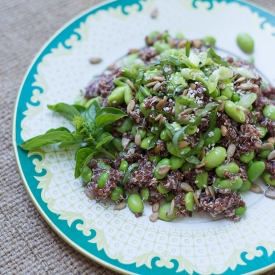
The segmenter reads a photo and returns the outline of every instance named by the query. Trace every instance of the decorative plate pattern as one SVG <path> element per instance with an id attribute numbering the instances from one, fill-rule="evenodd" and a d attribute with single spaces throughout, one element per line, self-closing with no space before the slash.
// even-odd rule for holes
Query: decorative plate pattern
<path id="1" fill-rule="evenodd" d="M 166 274 L 170 272 L 182 274 L 243 274 L 274 266 L 275 256 L 275 201 L 256 194 L 245 194 L 245 200 L 249 206 L 247 213 L 239 223 L 217 218 L 212 218 L 207 215 L 195 215 L 192 219 L 186 218 L 169 223 L 158 220 L 155 224 L 149 221 L 150 207 L 146 206 L 143 217 L 137 219 L 129 210 L 113 211 L 114 204 L 107 200 L 98 202 L 89 200 L 85 195 L 81 182 L 73 177 L 74 153 L 77 148 L 72 146 L 60 149 L 56 146 L 49 146 L 27 153 L 17 147 L 18 143 L 62 124 L 70 129 L 70 124 L 58 114 L 54 114 L 47 109 L 47 104 L 53 104 L 63 101 L 72 104 L 80 88 L 84 88 L 94 75 L 102 72 L 109 65 L 120 58 L 131 48 L 143 47 L 144 37 L 153 30 L 168 30 L 173 34 L 180 30 L 189 38 L 198 38 L 213 34 L 217 39 L 217 46 L 221 49 L 240 57 L 247 58 L 238 48 L 235 42 L 238 32 L 246 32 L 251 34 L 256 41 L 255 65 L 266 79 L 275 84 L 273 65 L 275 60 L 274 52 L 275 38 L 275 17 L 258 8 L 237 0 L 218 1 L 192 0 L 150 0 L 148 1 L 117 1 L 106 3 L 82 14 L 67 25 L 46 44 L 37 56 L 27 73 L 19 93 L 14 118 L 14 148 L 19 168 L 26 188 L 36 207 L 47 222 L 70 244 L 85 255 L 118 272 L 141 274 Z M 103 57 L 103 63 L 91 66 L 87 60 L 92 56 Z M 157 6 L 160 14 L 156 19 L 150 19 L 150 13 Z"/>

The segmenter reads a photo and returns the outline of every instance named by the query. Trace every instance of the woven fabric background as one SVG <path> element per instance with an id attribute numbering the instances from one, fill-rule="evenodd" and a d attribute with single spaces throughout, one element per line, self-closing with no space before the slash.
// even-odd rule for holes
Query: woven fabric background
<path id="1" fill-rule="evenodd" d="M 99 265 L 83 256 L 62 240 L 44 221 L 29 198 L 19 175 L 13 153 L 12 144 L 12 122 L 14 105 L 21 82 L 28 67 L 35 55 L 51 35 L 70 19 L 86 9 L 103 1 L 94 0 L 3 0 L 0 6 L 0 117 L 1 124 L 0 133 L 0 148 L 1 152 L 0 163 L 0 274 L 80 274 L 115 275 L 116 273 Z M 250 2 L 256 3 L 268 10 L 275 12 L 275 0 L 254 0 Z M 275 274 L 275 270 L 265 274 Z"/>

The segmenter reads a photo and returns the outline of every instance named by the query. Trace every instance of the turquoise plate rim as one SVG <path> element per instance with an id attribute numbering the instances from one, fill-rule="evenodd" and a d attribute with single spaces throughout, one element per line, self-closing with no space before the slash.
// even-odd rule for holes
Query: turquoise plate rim
<path id="1" fill-rule="evenodd" d="M 17 145 L 23 141 L 20 135 L 21 131 L 21 122 L 24 117 L 23 112 L 26 111 L 26 103 L 29 99 L 33 88 L 34 76 L 37 72 L 37 66 L 44 56 L 49 53 L 51 49 L 56 47 L 58 43 L 62 43 L 64 47 L 68 48 L 64 43 L 73 33 L 77 35 L 78 39 L 82 39 L 73 31 L 90 15 L 100 10 L 106 10 L 111 7 L 115 8 L 121 5 L 123 14 L 127 14 L 125 7 L 135 4 L 139 5 L 139 10 L 143 10 L 141 3 L 147 0 L 119 0 L 117 1 L 106 1 L 92 7 L 76 16 L 63 26 L 51 36 L 34 58 L 25 75 L 18 93 L 14 108 L 12 142 L 13 140 L 13 148 L 19 172 L 26 190 L 29 196 L 40 214 L 52 229 L 66 242 L 79 252 L 89 258 L 106 267 L 122 274 L 166 274 L 169 272 L 176 272 L 177 262 L 173 260 L 174 266 L 172 269 L 156 266 L 157 256 L 152 261 L 152 267 L 151 269 L 144 265 L 138 267 L 134 264 L 123 264 L 116 260 L 109 258 L 103 250 L 97 251 L 96 244 L 88 243 L 88 240 L 95 236 L 95 232 L 91 230 L 91 236 L 87 237 L 82 234 L 82 232 L 76 229 L 76 224 L 83 221 L 76 221 L 69 227 L 66 221 L 58 219 L 58 215 L 51 212 L 41 197 L 41 190 L 36 188 L 38 183 L 34 176 L 41 175 L 36 173 L 32 161 L 34 156 L 28 157 L 26 152 L 20 149 Z M 264 247 L 258 247 L 264 254 L 260 257 L 256 257 L 252 260 L 245 259 L 245 251 L 241 256 L 243 261 L 249 264 L 245 266 L 238 264 L 235 270 L 229 268 L 224 274 L 258 274 L 268 271 L 275 267 L 275 251 L 269 257 Z M 238 0 L 192 0 L 193 7 L 196 8 L 196 2 L 208 2 L 210 10 L 215 3 L 226 2 L 227 4 L 234 3 L 249 7 L 252 12 L 256 12 L 262 17 L 266 19 L 261 25 L 261 27 L 268 22 L 275 27 L 275 16 L 263 8 L 253 4 Z M 188 274 L 185 270 L 177 274 Z M 43 92 L 39 87 L 35 87 L 42 93 Z M 193 274 L 199 274 L 194 272 Z"/>

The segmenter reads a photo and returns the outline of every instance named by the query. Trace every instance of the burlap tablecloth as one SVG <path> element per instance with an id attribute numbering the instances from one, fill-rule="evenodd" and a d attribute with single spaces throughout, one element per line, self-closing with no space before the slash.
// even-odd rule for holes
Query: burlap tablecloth
<path id="1" fill-rule="evenodd" d="M 0 135 L 1 139 L 0 146 L 1 150 L 0 163 L 0 256 L 0 274 L 105 274 L 117 274 L 88 259 L 76 251 L 61 239 L 44 221 L 29 198 L 19 175 L 13 153 L 11 135 L 14 104 L 20 84 L 29 65 L 35 55 L 50 36 L 70 19 L 82 11 L 103 1 L 96 0 L 2 0 L 0 6 L 0 118 L 1 122 Z M 275 0 L 253 0 L 258 4 L 275 13 Z M 266 274 L 275 274 L 275 270 Z"/>

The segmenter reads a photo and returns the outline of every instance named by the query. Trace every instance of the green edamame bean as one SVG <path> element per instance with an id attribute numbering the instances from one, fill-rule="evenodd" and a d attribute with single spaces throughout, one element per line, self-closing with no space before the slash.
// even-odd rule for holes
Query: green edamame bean
<path id="1" fill-rule="evenodd" d="M 272 175 L 272 174 L 268 172 L 264 172 L 262 175 L 263 178 L 266 183 L 272 186 L 275 186 L 275 179 L 271 179 Z"/>
<path id="2" fill-rule="evenodd" d="M 265 117 L 275 121 L 275 106 L 271 105 L 267 105 L 263 110 L 263 114 Z"/>
<path id="3" fill-rule="evenodd" d="M 243 184 L 237 191 L 239 192 L 243 192 L 248 191 L 251 187 L 251 182 L 249 180 L 245 180 L 244 179 Z"/>
<path id="4" fill-rule="evenodd" d="M 148 117 L 151 113 L 151 109 L 150 108 L 148 109 L 145 108 L 145 105 L 143 101 L 140 105 L 140 110 L 142 114 L 146 117 Z"/>
<path id="5" fill-rule="evenodd" d="M 162 179 L 167 175 L 165 174 L 159 174 L 158 169 L 162 166 L 170 166 L 171 168 L 171 164 L 170 159 L 166 158 L 165 158 L 161 160 L 157 165 L 154 170 L 154 174 L 157 179 Z"/>
<path id="6" fill-rule="evenodd" d="M 244 163 L 248 163 L 253 160 L 255 156 L 255 152 L 253 150 L 252 152 L 246 153 L 241 155 L 239 159 L 240 159 L 240 161 Z"/>
<path id="7" fill-rule="evenodd" d="M 115 128 L 116 130 L 117 131 L 121 133 L 122 134 L 129 132 L 132 128 L 134 121 L 131 119 L 125 119 L 121 125 Z"/>
<path id="8" fill-rule="evenodd" d="M 124 86 L 119 86 L 117 87 L 113 90 L 109 96 L 107 101 L 108 103 L 109 104 L 113 104 L 111 105 L 117 106 L 122 105 L 120 104 L 124 103 L 124 94 L 125 90 Z"/>
<path id="9" fill-rule="evenodd" d="M 224 102 L 226 103 L 225 104 L 224 109 L 227 115 L 231 118 L 237 122 L 241 123 L 245 122 L 246 118 L 245 113 L 233 102 L 228 100 Z"/>
<path id="10" fill-rule="evenodd" d="M 156 163 L 157 163 L 161 160 L 161 156 L 159 154 L 157 155 L 150 155 L 149 157 L 149 161 Z"/>
<path id="11" fill-rule="evenodd" d="M 145 138 L 147 132 L 146 129 L 138 127 L 135 125 L 133 125 L 132 128 L 131 132 L 133 137 L 135 137 L 138 131 L 141 137 L 141 139 Z"/>
<path id="12" fill-rule="evenodd" d="M 243 95 L 242 96 L 238 102 L 236 104 L 239 106 L 241 106 L 245 108 L 249 108 L 256 100 L 257 99 L 257 95 L 254 93 L 247 93 Z"/>
<path id="13" fill-rule="evenodd" d="M 186 146 L 188 147 L 181 148 L 177 150 L 172 142 L 167 142 L 166 144 L 168 152 L 172 155 L 173 155 L 177 156 L 178 154 L 178 150 L 180 154 L 182 156 L 191 150 L 191 146 Z"/>
<path id="14" fill-rule="evenodd" d="M 267 133 L 267 129 L 266 128 L 259 125 L 257 125 L 256 128 L 260 134 L 260 137 L 261 139 L 265 137 Z"/>
<path id="15" fill-rule="evenodd" d="M 122 160 L 119 167 L 119 170 L 125 172 L 127 171 L 128 167 L 129 166 L 127 161 L 126 160 Z"/>
<path id="16" fill-rule="evenodd" d="M 172 201 L 174 198 L 174 194 L 171 192 L 169 192 L 165 198 L 166 202 L 168 202 L 168 203 Z"/>
<path id="17" fill-rule="evenodd" d="M 236 190 L 242 187 L 243 181 L 242 179 L 238 177 L 238 178 L 235 179 L 235 182 L 231 182 L 231 180 L 229 179 L 224 180 L 220 181 L 219 186 L 224 189 L 227 189 L 228 188 L 232 190 Z"/>
<path id="18" fill-rule="evenodd" d="M 132 100 L 133 96 L 133 92 L 129 85 L 127 84 L 125 84 L 124 89 L 125 87 L 124 96 L 124 102 L 128 105 L 131 100 Z"/>
<path id="19" fill-rule="evenodd" d="M 240 97 L 238 93 L 233 93 L 231 100 L 234 102 L 236 102 L 240 100 Z"/>
<path id="20" fill-rule="evenodd" d="M 209 97 L 213 98 L 213 99 L 217 98 L 220 94 L 220 91 L 216 88 L 210 95 L 209 91 L 206 91 L 205 94 Z"/>
<path id="21" fill-rule="evenodd" d="M 208 172 L 202 172 L 204 173 L 197 174 L 195 180 L 196 185 L 199 189 L 203 189 L 205 185 L 206 187 L 208 184 Z"/>
<path id="22" fill-rule="evenodd" d="M 169 50 L 170 48 L 169 44 L 164 42 L 162 42 L 158 40 L 159 41 L 155 41 L 153 45 L 156 49 L 158 53 L 160 53 L 166 50 Z"/>
<path id="23" fill-rule="evenodd" d="M 238 173 L 240 168 L 239 167 L 237 164 L 233 163 L 227 163 L 229 164 L 222 165 L 216 168 L 215 173 L 216 171 L 216 173 L 219 178 L 223 178 L 225 177 L 224 175 L 224 171 L 226 170 L 232 173 L 236 174 Z"/>
<path id="24" fill-rule="evenodd" d="M 226 154 L 226 149 L 222 147 L 218 146 L 219 147 L 214 147 L 203 159 L 203 161 L 206 161 L 205 168 L 210 169 L 216 168 L 218 166 L 222 164 L 225 159 L 227 155 Z"/>
<path id="25" fill-rule="evenodd" d="M 262 161 L 255 161 L 248 167 L 247 172 L 248 179 L 252 182 L 256 181 L 262 174 L 264 172 L 265 168 L 265 163 Z"/>
<path id="26" fill-rule="evenodd" d="M 171 169 L 172 171 L 176 170 L 180 168 L 184 162 L 184 159 L 180 157 L 177 157 L 172 155 L 170 159 Z"/>
<path id="27" fill-rule="evenodd" d="M 179 210 L 178 207 L 174 207 L 174 210 L 169 217 L 167 215 L 170 209 L 170 207 L 171 203 L 167 203 L 165 204 L 160 207 L 159 214 L 159 218 L 165 221 L 170 221 L 174 219 L 175 217 L 176 219 L 176 212 Z"/>
<path id="28" fill-rule="evenodd" d="M 123 187 L 119 186 L 116 187 L 116 188 L 111 191 L 110 197 L 113 201 L 117 201 L 120 197 L 120 196 L 124 196 L 125 193 Z"/>
<path id="29" fill-rule="evenodd" d="M 239 216 L 244 214 L 246 212 L 247 208 L 247 206 L 242 206 L 244 207 L 236 207 L 235 210 L 235 215 L 239 215 Z"/>
<path id="30" fill-rule="evenodd" d="M 133 193 L 128 197 L 128 199 L 127 200 L 129 209 L 134 213 L 142 213 L 143 209 L 144 211 L 144 206 L 141 198 L 139 194 Z"/>
<path id="31" fill-rule="evenodd" d="M 216 179 L 212 185 L 214 187 L 218 187 L 220 183 L 222 180 L 221 178 L 216 178 Z"/>
<path id="32" fill-rule="evenodd" d="M 84 183 L 86 183 L 90 181 L 92 177 L 93 173 L 91 169 L 87 166 L 85 166 L 82 171 L 81 174 L 81 178 Z"/>
<path id="33" fill-rule="evenodd" d="M 98 182 L 97 183 L 99 189 L 103 188 L 103 187 L 107 181 L 109 176 L 109 173 L 107 172 L 103 172 L 99 178 Z"/>
<path id="34" fill-rule="evenodd" d="M 184 163 L 183 164 L 180 169 L 182 172 L 189 171 L 190 171 L 195 168 L 195 164 L 190 163 L 186 162 Z"/>
<path id="35" fill-rule="evenodd" d="M 265 159 L 266 159 L 271 152 L 271 150 L 267 149 L 263 149 L 265 150 L 261 150 L 260 155 L 259 153 L 260 158 Z"/>
<path id="36" fill-rule="evenodd" d="M 160 192 L 158 193 L 165 194 L 169 193 L 169 192 L 168 188 L 167 190 L 161 183 L 159 185 L 158 183 L 157 190 Z"/>
<path id="37" fill-rule="evenodd" d="M 170 130 L 165 129 L 161 131 L 160 135 L 160 139 L 166 142 L 170 141 L 171 139 L 169 135 L 168 136 L 168 131 Z"/>
<path id="38" fill-rule="evenodd" d="M 151 142 L 154 137 L 155 136 L 151 136 L 144 138 L 141 142 L 140 147 L 143 149 L 147 149 L 149 146 Z"/>
<path id="39" fill-rule="evenodd" d="M 221 138 L 221 132 L 220 128 L 215 127 L 212 131 L 213 133 L 213 135 L 212 136 L 208 136 L 205 140 L 205 141 L 204 145 L 206 146 L 214 144 L 218 142 Z"/>
<path id="40" fill-rule="evenodd" d="M 227 97 L 227 99 L 231 99 L 231 98 L 233 94 L 233 90 L 230 88 L 232 87 L 226 86 L 226 88 L 222 90 L 221 91 L 221 95 Z"/>
<path id="41" fill-rule="evenodd" d="M 144 201 L 148 200 L 149 196 L 149 188 L 145 187 L 142 187 L 140 193 L 141 196 L 143 200 L 146 200 Z"/>
<path id="42" fill-rule="evenodd" d="M 194 211 L 194 206 L 195 202 L 193 192 L 190 192 L 186 193 L 186 194 L 184 198 L 185 204 L 186 209 L 190 211 Z"/>
<path id="43" fill-rule="evenodd" d="M 208 46 L 211 45 L 215 45 L 216 41 L 217 40 L 213 37 L 211 36 L 207 36 L 202 40 L 204 41 L 204 45 Z"/>
<path id="44" fill-rule="evenodd" d="M 242 51 L 248 54 L 251 54 L 254 50 L 254 41 L 251 36 L 246 33 L 239 33 L 236 40 L 238 45 Z"/>
<path id="45" fill-rule="evenodd" d="M 196 133 L 197 131 L 197 126 L 191 125 L 190 125 L 185 129 L 185 133 L 188 135 L 192 135 Z"/>
<path id="46" fill-rule="evenodd" d="M 111 141 L 116 150 L 120 152 L 123 151 L 122 140 L 123 139 L 119 138 L 116 137 L 111 140 L 113 141 Z"/>

